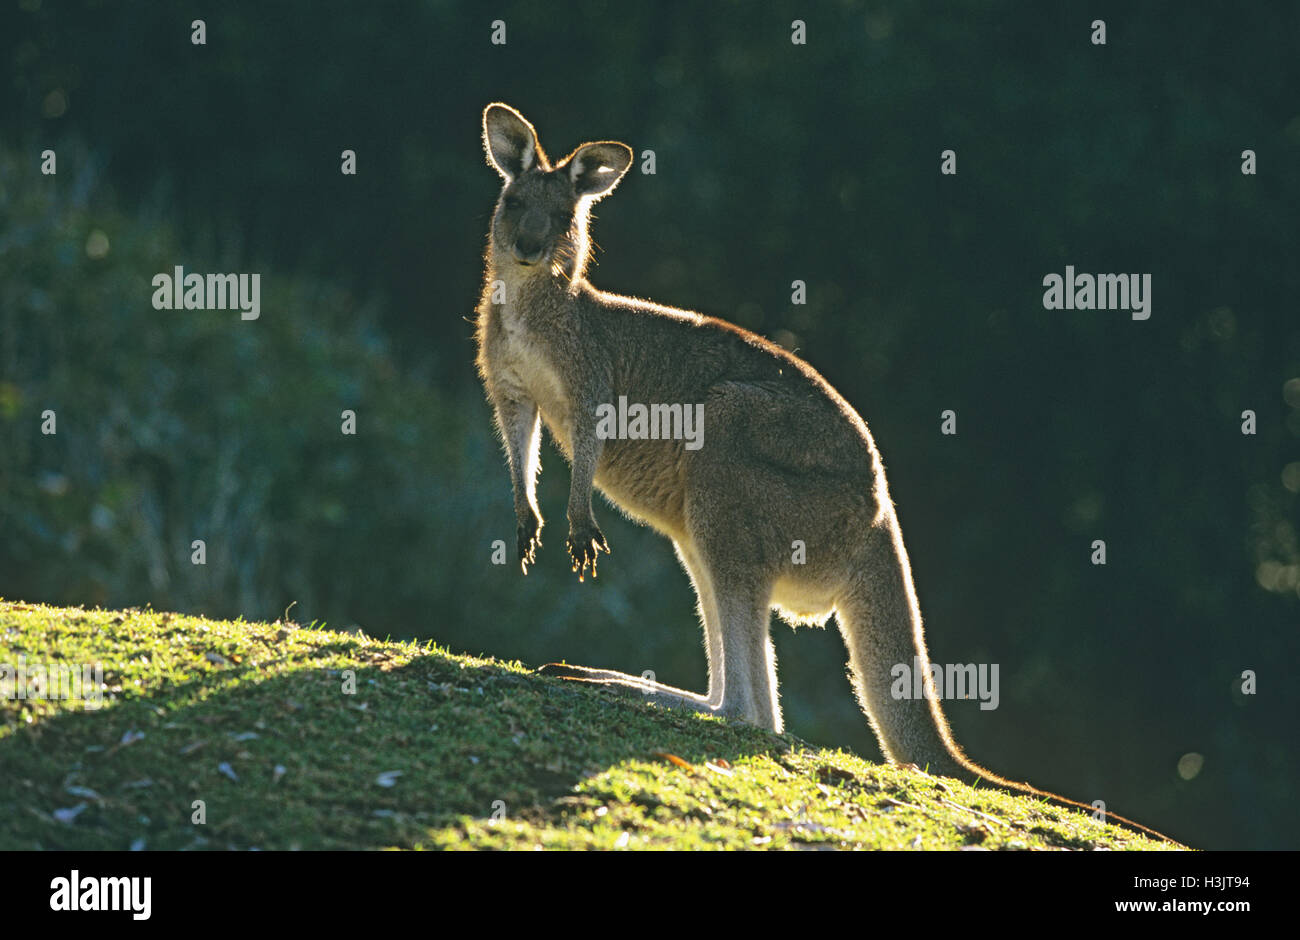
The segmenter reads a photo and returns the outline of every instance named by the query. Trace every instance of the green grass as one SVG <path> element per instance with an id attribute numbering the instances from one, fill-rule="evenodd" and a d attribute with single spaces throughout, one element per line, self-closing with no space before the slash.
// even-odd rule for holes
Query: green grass
<path id="1" fill-rule="evenodd" d="M 659 708 L 609 692 L 537 676 L 521 664 L 455 655 L 434 645 L 389 642 L 286 623 L 223 622 L 148 610 L 96 611 L 0 601 L 0 663 L 102 663 L 105 688 L 98 708 L 71 701 L 0 698 L 0 849 L 585 848 L 622 849 L 1148 849 L 1168 846 L 1044 802 L 867 761 L 732 723 Z M 206 820 L 193 821 L 200 800 Z M 344 692 L 350 670 L 356 692 Z"/>

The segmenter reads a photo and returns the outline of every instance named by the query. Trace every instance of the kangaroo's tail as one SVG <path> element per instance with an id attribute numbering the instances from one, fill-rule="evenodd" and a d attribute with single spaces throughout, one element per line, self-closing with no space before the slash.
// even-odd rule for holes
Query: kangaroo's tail
<path id="1" fill-rule="evenodd" d="M 1044 798 L 1093 814 L 1095 807 L 996 775 L 969 759 L 954 739 L 934 686 L 920 613 L 907 556 L 892 507 L 886 508 L 869 531 L 866 561 L 851 592 L 837 604 L 837 618 L 848 653 L 851 678 L 860 703 L 889 761 L 896 763 L 910 763 L 931 773 L 963 779 L 973 777 L 1005 790 Z M 1181 844 L 1147 827 L 1108 811 L 1107 819 L 1176 845 Z"/>

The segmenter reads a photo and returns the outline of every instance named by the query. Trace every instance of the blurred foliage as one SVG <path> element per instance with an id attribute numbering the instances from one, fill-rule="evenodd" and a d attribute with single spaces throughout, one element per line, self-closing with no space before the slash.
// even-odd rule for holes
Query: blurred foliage
<path id="1" fill-rule="evenodd" d="M 950 706 L 958 738 L 991 767 L 1138 816 L 1203 846 L 1296 846 L 1300 825 L 1284 808 L 1300 766 L 1292 735 L 1300 690 L 1276 665 L 1296 660 L 1300 594 L 1297 495 L 1300 490 L 1300 59 L 1300 7 L 1190 9 L 1183 5 L 958 3 L 938 14 L 906 3 L 685 3 L 461 4 L 227 4 L 207 15 L 208 45 L 190 45 L 190 12 L 160 6 L 24 1 L 0 14 L 0 142 L 0 593 L 54 602 L 150 603 L 218 616 L 292 615 L 533 661 L 564 657 L 703 688 L 703 654 L 689 586 L 664 540 L 596 510 L 614 550 L 595 584 L 571 584 L 561 551 L 567 474 L 553 449 L 543 455 L 543 563 L 528 577 L 488 563 L 493 539 L 514 545 L 508 479 L 472 367 L 471 317 L 497 178 L 482 162 L 478 117 L 487 101 L 508 100 L 533 121 L 553 156 L 589 139 L 615 138 L 656 154 L 656 175 L 633 175 L 599 208 L 597 285 L 723 316 L 794 346 L 862 411 L 885 454 L 936 660 L 1001 663 L 1002 707 Z M 835 632 L 775 632 L 790 727 L 814 740 L 876 751 L 849 692 Z M 153 311 L 148 279 L 179 264 L 191 271 L 262 271 L 263 318 L 244 324 L 235 312 Z M 1070 264 L 1088 271 L 1152 273 L 1153 315 L 1042 309 L 1041 278 Z M 1234 692 L 1244 668 L 1260 671 L 1259 696 Z M 59 151 L 58 177 L 36 171 L 45 147 Z M 189 564 L 191 539 L 208 539 L 208 566 Z M 1180 757 L 1205 755 L 1199 776 L 1179 778 Z M 339 434 L 341 409 L 358 411 L 358 436 Z M 940 411 L 957 411 L 958 436 L 938 434 Z M 789 44 L 792 18 L 808 21 L 808 45 Z M 339 174 L 342 149 L 357 150 L 359 175 Z M 1107 540 L 1108 565 L 1087 563 L 1094 538 Z M 943 149 L 957 151 L 958 176 L 938 174 Z M 58 411 L 58 436 L 39 434 L 44 408 Z M 488 43 L 493 18 L 507 21 L 507 45 Z M 1108 21 L 1107 46 L 1088 42 L 1095 18 Z M 1258 176 L 1239 173 L 1244 148 L 1258 153 Z M 808 283 L 807 306 L 789 304 L 793 279 Z M 92 232 L 108 238 L 107 255 L 86 254 Z M 1244 409 L 1257 412 L 1257 435 L 1239 433 Z"/>

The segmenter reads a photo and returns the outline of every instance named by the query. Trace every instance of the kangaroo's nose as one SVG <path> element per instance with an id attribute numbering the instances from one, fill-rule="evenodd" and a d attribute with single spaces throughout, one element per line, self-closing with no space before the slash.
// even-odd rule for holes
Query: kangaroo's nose
<path id="1" fill-rule="evenodd" d="M 523 264 L 533 264 L 539 261 L 544 253 L 542 241 L 524 236 L 519 236 L 513 246 L 513 254 L 517 261 Z"/>

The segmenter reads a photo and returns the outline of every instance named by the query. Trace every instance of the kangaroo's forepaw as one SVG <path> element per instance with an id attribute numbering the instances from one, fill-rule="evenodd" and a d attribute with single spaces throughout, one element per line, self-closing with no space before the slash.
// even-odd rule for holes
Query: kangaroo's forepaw
<path id="1" fill-rule="evenodd" d="M 607 541 L 593 520 L 579 525 L 571 525 L 570 532 L 567 541 L 567 549 L 572 562 L 572 570 L 579 574 L 579 581 L 583 580 L 587 566 L 590 565 L 592 577 L 596 578 L 596 562 L 599 551 L 610 552 Z"/>
<path id="2" fill-rule="evenodd" d="M 541 547 L 540 537 L 541 521 L 534 513 L 522 518 L 517 527 L 517 550 L 523 574 L 527 574 L 528 566 L 535 563 L 537 549 Z"/>

